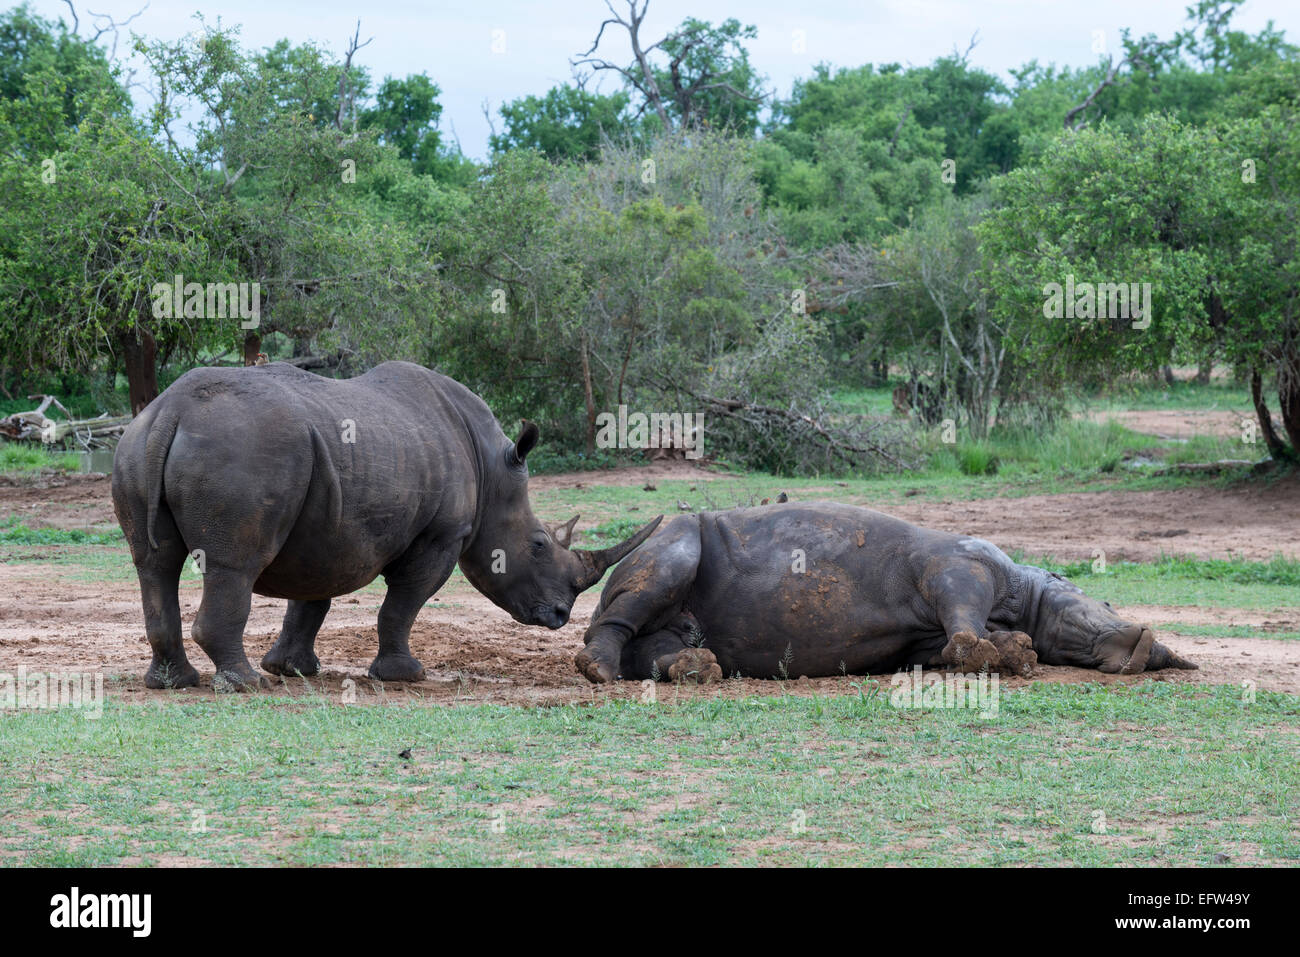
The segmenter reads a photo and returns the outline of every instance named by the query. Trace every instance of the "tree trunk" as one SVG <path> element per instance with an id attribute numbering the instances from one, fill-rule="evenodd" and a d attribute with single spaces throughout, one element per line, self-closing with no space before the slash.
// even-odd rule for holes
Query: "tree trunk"
<path id="1" fill-rule="evenodd" d="M 1206 385 L 1210 384 L 1213 365 L 1213 355 L 1202 359 L 1198 365 L 1198 369 L 1195 378 L 1195 382 L 1199 385 Z"/>
<path id="2" fill-rule="evenodd" d="M 256 365 L 258 356 L 261 350 L 261 336 L 255 331 L 249 331 L 245 336 L 243 344 L 243 364 L 246 366 Z"/>
<path id="3" fill-rule="evenodd" d="M 1300 354 L 1288 353 L 1279 367 L 1279 399 L 1284 428 L 1291 443 L 1291 456 L 1300 456 Z"/>
<path id="4" fill-rule="evenodd" d="M 1166 385 L 1171 386 L 1175 385 L 1176 379 L 1171 365 L 1166 364 L 1161 367 L 1160 373 Z"/>
<path id="5" fill-rule="evenodd" d="M 1250 381 L 1252 400 L 1266 446 L 1270 454 L 1275 460 L 1284 457 L 1286 453 L 1286 449 L 1273 427 L 1271 415 L 1263 398 L 1262 391 L 1262 376 L 1257 368 L 1252 368 Z"/>
<path id="6" fill-rule="evenodd" d="M 138 326 L 134 329 L 123 334 L 120 339 L 124 370 L 128 380 L 130 406 L 133 414 L 138 414 L 158 395 L 157 372 L 156 368 L 157 342 L 148 329 Z"/>
<path id="7" fill-rule="evenodd" d="M 595 447 L 596 415 L 588 350 L 588 343 L 585 333 L 582 338 L 580 352 L 587 420 L 586 439 L 586 451 L 589 456 L 594 454 Z"/>

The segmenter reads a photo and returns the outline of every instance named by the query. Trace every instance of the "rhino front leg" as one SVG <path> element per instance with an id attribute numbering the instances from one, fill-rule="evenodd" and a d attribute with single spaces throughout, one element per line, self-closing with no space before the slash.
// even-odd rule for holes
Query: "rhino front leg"
<path id="1" fill-rule="evenodd" d="M 397 587 L 390 584 L 379 614 L 378 628 L 379 636 L 379 652 L 367 671 L 370 676 L 383 681 L 414 682 L 424 680 L 425 672 L 421 662 L 409 652 L 409 635 L 416 616 L 434 592 L 407 586 Z"/>
<path id="2" fill-rule="evenodd" d="M 314 651 L 314 641 L 331 604 L 330 598 L 313 601 L 290 600 L 281 631 L 274 645 L 261 661 L 261 668 L 270 673 L 288 677 L 299 675 L 306 677 L 319 674 L 320 662 Z"/>
<path id="3" fill-rule="evenodd" d="M 1015 674 L 1026 678 L 1032 675 L 1038 660 L 1037 655 L 1033 647 L 1031 635 L 1020 631 L 990 631 L 987 638 L 997 650 L 1001 659 L 1001 671 L 1005 674 Z"/>
<path id="4" fill-rule="evenodd" d="M 596 613 L 584 636 L 585 649 L 575 658 L 576 669 L 592 683 L 609 683 L 620 676 L 624 648 L 639 635 L 651 636 L 660 631 L 678 616 L 694 581 L 701 550 L 698 520 L 691 516 L 681 516 L 646 542 L 618 565 L 604 590 Z"/>
<path id="5" fill-rule="evenodd" d="M 378 614 L 379 652 L 367 671 L 370 676 L 383 681 L 416 682 L 424 679 L 425 671 L 420 661 L 409 652 L 409 634 L 418 612 L 446 581 L 454 568 L 461 550 L 459 544 L 432 544 L 417 552 L 404 556 L 384 572 L 388 590 Z"/>
<path id="6" fill-rule="evenodd" d="M 932 664 L 956 667 L 968 672 L 995 671 L 1002 665 L 1002 659 L 998 649 L 987 637 L 986 625 L 994 603 L 994 586 L 990 569 L 980 563 L 971 560 L 946 563 L 942 568 L 929 572 L 922 583 L 921 593 L 929 596 L 948 641 Z"/>

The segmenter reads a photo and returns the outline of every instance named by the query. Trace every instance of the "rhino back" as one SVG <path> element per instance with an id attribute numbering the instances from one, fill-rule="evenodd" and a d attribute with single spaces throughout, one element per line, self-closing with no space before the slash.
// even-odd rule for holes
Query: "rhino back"
<path id="1" fill-rule="evenodd" d="M 703 555 L 688 607 L 702 623 L 707 647 L 714 651 L 724 672 L 777 673 L 782 661 L 790 674 L 834 674 L 842 661 L 850 673 L 877 667 L 903 653 L 917 637 L 941 630 L 932 608 L 920 595 L 916 582 L 928 554 L 959 537 L 923 529 L 873 510 L 834 503 L 799 503 L 701 514 L 700 518 Z"/>
<path id="2" fill-rule="evenodd" d="M 169 415 L 178 420 L 165 469 L 164 495 L 186 540 L 204 538 L 219 551 L 240 551 L 269 528 L 278 542 L 274 559 L 258 580 L 258 592 L 286 597 L 313 597 L 346 592 L 366 584 L 432 525 L 471 527 L 477 503 L 478 443 L 494 445 L 507 441 L 484 404 L 463 386 L 411 363 L 386 363 L 353 380 L 331 380 L 280 363 L 251 369 L 204 369 L 186 374 L 160 397 L 155 421 Z"/>

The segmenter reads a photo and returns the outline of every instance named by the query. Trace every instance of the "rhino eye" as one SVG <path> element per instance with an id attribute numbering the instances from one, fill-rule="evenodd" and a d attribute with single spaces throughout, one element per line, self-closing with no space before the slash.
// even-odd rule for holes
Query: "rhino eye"
<path id="1" fill-rule="evenodd" d="M 542 540 L 536 539 L 531 542 L 531 547 L 534 554 L 540 555 L 546 550 L 546 542 Z"/>

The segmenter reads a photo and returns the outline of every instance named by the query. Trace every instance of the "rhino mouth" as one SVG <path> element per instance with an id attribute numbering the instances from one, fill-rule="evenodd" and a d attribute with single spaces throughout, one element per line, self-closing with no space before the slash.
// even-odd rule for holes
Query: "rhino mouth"
<path id="1" fill-rule="evenodd" d="M 1099 670 L 1106 673 L 1133 674 L 1170 668 L 1196 670 L 1197 665 L 1179 656 L 1162 644 L 1156 641 L 1152 629 L 1137 625 L 1130 625 L 1104 635 L 1097 645 Z"/>
<path id="2" fill-rule="evenodd" d="M 539 625 L 554 630 L 561 628 L 569 622 L 571 607 L 559 604 L 549 606 L 545 605 L 535 606 L 532 610 L 528 624 Z"/>

